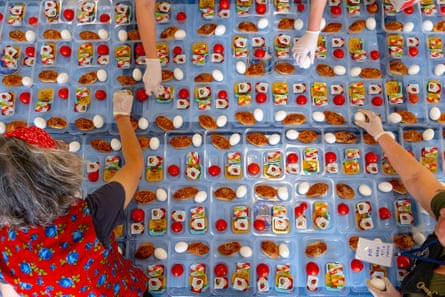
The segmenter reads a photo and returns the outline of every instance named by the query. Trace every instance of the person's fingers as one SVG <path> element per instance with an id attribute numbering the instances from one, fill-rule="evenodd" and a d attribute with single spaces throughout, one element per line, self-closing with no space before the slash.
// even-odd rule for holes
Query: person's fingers
<path id="1" fill-rule="evenodd" d="M 376 114 L 371 110 L 361 109 L 359 111 L 363 113 L 365 116 L 370 117 Z"/>
<path id="2" fill-rule="evenodd" d="M 155 96 L 159 96 L 158 97 L 162 94 L 163 90 L 163 87 L 160 85 L 159 85 L 155 88 L 154 92 Z"/>
<path id="3" fill-rule="evenodd" d="M 354 123 L 358 126 L 366 130 L 366 122 L 362 121 L 355 121 Z"/>
<path id="4" fill-rule="evenodd" d="M 368 289 L 372 295 L 373 297 L 377 296 L 377 293 L 380 292 L 382 292 L 378 290 L 378 289 L 373 286 L 371 281 L 369 280 L 371 279 L 366 279 L 366 284 L 368 288 Z"/>
<path id="5" fill-rule="evenodd" d="M 386 277 L 384 277 L 383 281 L 384 281 L 386 288 L 391 288 L 393 286 L 389 279 Z"/>
<path id="6" fill-rule="evenodd" d="M 315 59 L 315 50 L 312 50 L 310 53 L 310 58 L 311 64 L 313 64 Z"/>

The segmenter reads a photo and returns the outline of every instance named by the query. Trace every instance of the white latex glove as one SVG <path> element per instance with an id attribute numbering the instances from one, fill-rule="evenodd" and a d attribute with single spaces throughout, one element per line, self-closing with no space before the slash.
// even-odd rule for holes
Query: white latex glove
<path id="1" fill-rule="evenodd" d="M 385 284 L 385 290 L 383 291 L 378 288 L 374 287 L 369 279 L 366 280 L 366 283 L 369 290 L 374 297 L 399 297 L 401 296 L 400 292 L 396 290 L 389 280 L 385 277 L 383 280 Z"/>
<path id="2" fill-rule="evenodd" d="M 133 101 L 133 96 L 129 91 L 125 90 L 117 90 L 113 95 L 113 114 L 114 116 L 119 115 L 130 115 L 132 107 Z"/>
<path id="3" fill-rule="evenodd" d="M 308 68 L 314 62 L 316 49 L 317 51 L 319 31 L 306 31 L 302 37 L 295 43 L 292 50 L 293 56 L 296 61 L 297 65 L 302 68 Z M 310 62 L 309 66 L 306 60 L 308 56 L 309 58 Z"/>
<path id="4" fill-rule="evenodd" d="M 143 80 L 146 94 L 149 95 L 154 94 L 156 97 L 160 92 L 161 85 L 162 79 L 162 73 L 160 59 L 146 59 L 146 68 L 143 76 Z"/>
<path id="5" fill-rule="evenodd" d="M 365 120 L 363 121 L 355 120 L 355 124 L 364 129 L 377 141 L 379 137 L 383 135 L 385 132 L 383 129 L 382 123 L 380 117 L 372 111 L 370 110 L 360 110 L 365 116 Z"/>

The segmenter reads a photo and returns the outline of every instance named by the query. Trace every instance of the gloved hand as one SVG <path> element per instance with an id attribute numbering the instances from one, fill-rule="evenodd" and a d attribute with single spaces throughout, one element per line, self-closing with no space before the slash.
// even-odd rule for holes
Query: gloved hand
<path id="1" fill-rule="evenodd" d="M 293 56 L 296 61 L 297 65 L 302 68 L 308 68 L 309 66 L 305 61 L 308 55 L 311 63 L 313 64 L 318 44 L 318 38 L 320 31 L 306 31 L 302 37 L 295 43 L 292 50 Z"/>
<path id="2" fill-rule="evenodd" d="M 385 290 L 383 291 L 378 288 L 374 287 L 371 281 L 372 280 L 367 279 L 366 282 L 368 288 L 371 293 L 374 297 L 397 297 L 402 296 L 400 292 L 396 290 L 389 280 L 385 277 L 383 280 L 385 284 Z"/>
<path id="3" fill-rule="evenodd" d="M 132 107 L 133 101 L 133 96 L 129 91 L 125 90 L 117 90 L 113 95 L 113 116 L 120 115 L 130 115 Z"/>
<path id="4" fill-rule="evenodd" d="M 380 117 L 372 111 L 370 110 L 360 110 L 365 116 L 365 120 L 363 121 L 357 120 L 356 119 L 355 124 L 364 129 L 377 141 L 379 137 L 383 135 L 385 133 L 383 129 L 382 123 Z"/>
<path id="5" fill-rule="evenodd" d="M 162 73 L 160 59 L 146 59 L 146 68 L 143 76 L 143 80 L 146 94 L 149 95 L 153 94 L 157 97 L 160 91 L 162 79 Z"/>

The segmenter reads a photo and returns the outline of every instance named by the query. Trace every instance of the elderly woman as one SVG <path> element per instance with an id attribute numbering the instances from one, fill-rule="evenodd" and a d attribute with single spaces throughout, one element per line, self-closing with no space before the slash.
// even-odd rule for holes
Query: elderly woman
<path id="1" fill-rule="evenodd" d="M 147 291 L 147 279 L 143 271 L 135 267 L 119 253 L 118 248 L 112 229 L 124 219 L 124 210 L 131 200 L 137 188 L 144 165 L 142 151 L 130 121 L 133 97 L 128 91 L 117 91 L 113 96 L 113 112 L 120 135 L 125 163 L 110 181 L 83 199 L 77 198 L 83 177 L 83 161 L 76 154 L 63 150 L 57 149 L 56 143 L 45 131 L 35 127 L 19 129 L 0 137 L 0 219 L 0 254 L 0 283 L 10 284 L 21 296 L 150 296 Z"/>

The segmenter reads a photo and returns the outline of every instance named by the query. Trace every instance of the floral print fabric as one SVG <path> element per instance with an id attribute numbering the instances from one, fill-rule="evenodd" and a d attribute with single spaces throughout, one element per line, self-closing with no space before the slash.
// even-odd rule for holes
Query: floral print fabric
<path id="1" fill-rule="evenodd" d="M 50 296 L 77 297 L 86 296 L 93 297 L 126 296 L 141 296 L 146 289 L 147 278 L 141 270 L 134 267 L 130 260 L 125 259 L 119 254 L 117 242 L 112 234 L 111 242 L 107 248 L 98 240 L 94 229 L 92 217 L 86 201 L 81 200 L 71 207 L 68 214 L 57 219 L 52 226 L 14 230 L 7 227 L 0 228 L 0 280 L 4 280 L 15 287 L 16 291 L 24 296 Z"/>

